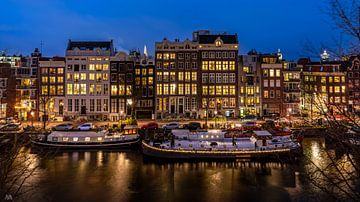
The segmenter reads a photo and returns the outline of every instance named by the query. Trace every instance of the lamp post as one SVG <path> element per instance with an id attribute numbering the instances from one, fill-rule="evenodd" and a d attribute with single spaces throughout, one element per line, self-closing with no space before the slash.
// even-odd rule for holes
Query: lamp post
<path id="1" fill-rule="evenodd" d="M 30 115 L 31 113 L 31 124 L 33 128 L 34 122 L 34 113 L 35 115 L 34 111 L 31 111 Z"/>
<path id="2" fill-rule="evenodd" d="M 214 111 L 215 119 L 215 128 L 217 128 L 217 116 L 216 116 L 218 112 L 217 111 L 217 110 Z"/>
<path id="3" fill-rule="evenodd" d="M 123 113 L 124 113 L 121 109 L 120 114 L 120 129 L 122 125 Z"/>

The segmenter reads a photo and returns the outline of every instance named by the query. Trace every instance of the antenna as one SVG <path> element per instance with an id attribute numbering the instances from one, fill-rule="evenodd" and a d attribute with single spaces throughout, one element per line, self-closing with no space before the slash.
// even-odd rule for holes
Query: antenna
<path id="1" fill-rule="evenodd" d="M 40 44 L 40 52 L 43 53 L 43 41 L 41 39 Z"/>

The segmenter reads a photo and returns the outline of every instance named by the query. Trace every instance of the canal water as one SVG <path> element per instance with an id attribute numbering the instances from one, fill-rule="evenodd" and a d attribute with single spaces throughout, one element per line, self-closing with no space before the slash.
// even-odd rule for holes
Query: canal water
<path id="1" fill-rule="evenodd" d="M 32 155 L 39 167 L 29 180 L 34 189 L 21 196 L 22 200 L 29 201 L 154 201 L 240 201 L 320 201 L 332 199 L 329 196 L 314 186 L 308 176 L 309 168 L 314 164 L 320 164 L 326 160 L 323 154 L 326 148 L 324 139 L 304 139 L 304 148 L 305 158 L 296 162 L 281 161 L 277 162 L 255 162 L 243 161 L 221 162 L 173 162 L 148 159 L 143 157 L 139 151 L 84 151 L 58 152 L 50 157 L 45 157 L 32 152 Z"/>

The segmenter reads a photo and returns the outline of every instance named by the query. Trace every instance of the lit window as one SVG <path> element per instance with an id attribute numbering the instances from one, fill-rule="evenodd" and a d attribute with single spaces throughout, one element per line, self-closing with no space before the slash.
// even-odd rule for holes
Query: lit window
<path id="1" fill-rule="evenodd" d="M 55 95 L 56 93 L 56 87 L 53 85 L 52 85 L 48 88 L 50 88 L 50 95 Z"/>
<path id="2" fill-rule="evenodd" d="M 158 95 L 162 95 L 162 85 L 161 84 L 157 84 L 156 89 Z M 179 83 L 179 85 L 180 85 L 180 84 Z"/>
<path id="3" fill-rule="evenodd" d="M 222 68 L 221 61 L 216 61 L 216 70 L 221 70 Z"/>
<path id="4" fill-rule="evenodd" d="M 95 80 L 95 74 L 93 73 L 89 73 L 89 80 Z"/>
<path id="5" fill-rule="evenodd" d="M 269 98 L 269 92 L 266 90 L 263 91 L 264 95 L 264 98 Z"/>
<path id="6" fill-rule="evenodd" d="M 156 55 L 157 59 L 162 59 L 162 54 L 161 53 L 157 53 Z"/>
<path id="7" fill-rule="evenodd" d="M 59 74 L 63 74 L 64 72 L 64 68 L 58 68 L 57 73 Z"/>
<path id="8" fill-rule="evenodd" d="M 327 92 L 326 86 L 322 86 L 321 89 L 322 92 L 325 93 Z"/>
<path id="9" fill-rule="evenodd" d="M 192 81 L 196 81 L 197 79 L 197 72 L 192 72 Z"/>
<path id="10" fill-rule="evenodd" d="M 178 72 L 178 79 L 179 81 L 183 81 L 184 77 L 184 72 Z"/>
<path id="11" fill-rule="evenodd" d="M 192 90 L 191 90 L 193 95 L 196 95 L 197 93 L 197 84 L 192 84 Z"/>
<path id="12" fill-rule="evenodd" d="M 89 70 L 95 70 L 95 65 L 94 64 L 90 64 L 89 66 Z"/>
<path id="13" fill-rule="evenodd" d="M 88 142 L 90 141 L 90 137 L 85 137 L 85 141 Z"/>
<path id="14" fill-rule="evenodd" d="M 42 76 L 42 81 L 43 83 L 47 83 L 48 81 L 48 77 L 46 76 Z"/>
<path id="15" fill-rule="evenodd" d="M 220 47 L 222 44 L 220 40 L 217 40 L 215 43 L 216 47 Z"/>
<path id="16" fill-rule="evenodd" d="M 42 94 L 44 95 L 48 94 L 48 90 L 47 86 L 42 86 Z"/>
<path id="17" fill-rule="evenodd" d="M 276 71 L 276 77 L 280 77 L 280 70 L 278 68 Z"/>
<path id="18" fill-rule="evenodd" d="M 73 141 L 76 142 L 78 141 L 78 137 L 73 137 Z"/>
<path id="19" fill-rule="evenodd" d="M 270 77 L 274 77 L 274 69 L 270 69 L 269 71 L 269 75 Z"/>
<path id="20" fill-rule="evenodd" d="M 230 61 L 229 66 L 229 70 L 231 71 L 235 70 L 235 61 Z"/>
<path id="21" fill-rule="evenodd" d="M 208 61 L 203 61 L 202 64 L 202 70 L 208 70 Z"/>
<path id="22" fill-rule="evenodd" d="M 128 86 L 130 85 L 126 86 L 126 95 L 132 95 L 132 86 Z"/>
<path id="23" fill-rule="evenodd" d="M 108 70 L 109 69 L 109 65 L 107 64 L 103 64 L 103 70 Z"/>
<path id="24" fill-rule="evenodd" d="M 49 81 L 50 79 L 50 83 L 56 83 L 56 77 L 52 77 L 54 76 L 50 77 Z"/>
<path id="25" fill-rule="evenodd" d="M 190 89 L 190 84 L 185 84 L 185 93 L 186 95 L 190 95 L 191 94 Z"/>
<path id="26" fill-rule="evenodd" d="M 178 93 L 179 95 L 183 95 L 184 93 L 184 84 L 178 84 Z"/>
<path id="27" fill-rule="evenodd" d="M 228 61 L 223 61 L 222 66 L 223 71 L 224 70 L 228 70 L 229 66 L 229 65 Z"/>
<path id="28" fill-rule="evenodd" d="M 72 95 L 73 93 L 73 84 L 67 84 L 67 95 Z"/>
<path id="29" fill-rule="evenodd" d="M 209 70 L 215 70 L 215 61 L 209 61 Z"/>
<path id="30" fill-rule="evenodd" d="M 222 95 L 222 86 L 216 86 L 216 95 Z"/>
<path id="31" fill-rule="evenodd" d="M 176 86 L 176 84 L 170 84 L 170 94 L 173 95 L 175 94 Z"/>
<path id="32" fill-rule="evenodd" d="M 86 80 L 86 73 L 81 73 L 80 76 L 80 80 Z"/>
<path id="33" fill-rule="evenodd" d="M 202 86 L 202 93 L 203 95 L 207 95 L 208 93 L 208 86 Z"/>
<path id="34" fill-rule="evenodd" d="M 57 82 L 59 83 L 63 83 L 64 81 L 62 76 L 58 76 L 60 77 L 57 77 Z"/>
<path id="35" fill-rule="evenodd" d="M 78 84 L 74 84 L 74 88 L 73 91 L 74 89 L 73 93 L 74 95 L 78 95 L 80 90 L 80 85 Z"/>
<path id="36" fill-rule="evenodd" d="M 86 84 L 80 84 L 80 94 L 82 95 L 86 95 Z"/>

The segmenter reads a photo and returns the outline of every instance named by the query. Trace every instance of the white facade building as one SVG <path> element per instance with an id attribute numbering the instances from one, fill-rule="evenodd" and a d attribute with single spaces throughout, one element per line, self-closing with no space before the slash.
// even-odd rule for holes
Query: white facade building
<path id="1" fill-rule="evenodd" d="M 84 118 L 94 120 L 105 120 L 109 118 L 109 104 L 110 92 L 109 88 L 110 84 L 110 57 L 114 55 L 113 42 L 111 41 L 98 41 L 94 42 L 76 41 L 69 41 L 66 53 L 66 66 L 65 70 L 66 74 L 65 79 L 65 95 L 66 99 L 65 106 L 65 116 L 73 118 Z"/>

